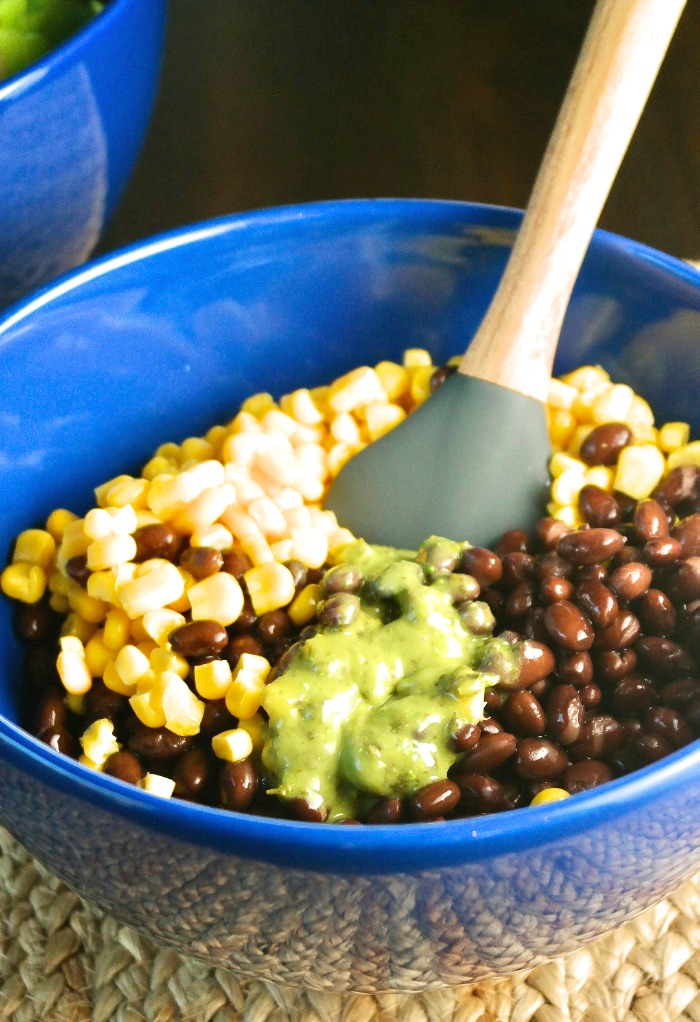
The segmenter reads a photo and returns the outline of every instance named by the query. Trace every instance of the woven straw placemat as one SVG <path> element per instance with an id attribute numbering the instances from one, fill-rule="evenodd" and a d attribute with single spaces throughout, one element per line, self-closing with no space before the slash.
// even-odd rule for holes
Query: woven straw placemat
<path id="1" fill-rule="evenodd" d="M 700 1022 L 700 874 L 661 904 L 587 948 L 513 977 L 471 986 L 425 993 L 375 995 L 307 991 L 236 978 L 236 974 L 197 963 L 172 951 L 156 948 L 149 940 L 90 905 L 42 868 L 7 832 L 0 828 L 0 1018 L 9 1022 L 506 1022 Z"/>

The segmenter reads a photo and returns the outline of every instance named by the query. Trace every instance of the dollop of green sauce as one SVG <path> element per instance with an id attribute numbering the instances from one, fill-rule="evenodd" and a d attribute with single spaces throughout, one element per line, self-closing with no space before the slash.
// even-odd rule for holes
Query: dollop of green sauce
<path id="1" fill-rule="evenodd" d="M 443 779 L 459 755 L 453 736 L 463 727 L 483 719 L 485 689 L 520 670 L 518 649 L 491 634 L 494 620 L 486 603 L 464 602 L 465 576 L 450 573 L 467 545 L 432 536 L 417 552 L 370 545 L 359 539 L 336 553 L 336 563 L 357 566 L 363 577 L 353 620 L 347 625 L 319 625 L 316 634 L 297 645 L 289 666 L 268 685 L 262 705 L 269 716 L 269 732 L 263 751 L 263 765 L 275 784 L 269 791 L 285 799 L 304 799 L 312 808 L 327 811 L 329 823 L 359 816 L 380 799 L 408 796 L 434 780 Z"/>

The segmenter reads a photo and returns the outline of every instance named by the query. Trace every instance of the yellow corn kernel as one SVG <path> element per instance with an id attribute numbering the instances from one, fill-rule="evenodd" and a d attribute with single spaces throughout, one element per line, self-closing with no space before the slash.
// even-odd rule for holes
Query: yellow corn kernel
<path id="1" fill-rule="evenodd" d="M 51 512 L 46 521 L 46 529 L 53 537 L 56 543 L 61 543 L 66 526 L 70 523 L 78 520 L 78 516 L 66 509 L 58 508 Z"/>
<path id="2" fill-rule="evenodd" d="M 134 511 L 147 508 L 147 496 L 150 485 L 146 479 L 133 477 L 124 475 L 113 480 L 107 485 L 104 495 L 104 503 L 98 498 L 98 504 L 103 507 L 109 506 L 118 508 L 130 506 Z"/>
<path id="3" fill-rule="evenodd" d="M 285 607 L 293 600 L 295 593 L 295 587 L 293 575 L 286 566 L 273 561 L 272 562 L 255 566 L 244 573 L 244 578 L 255 614 L 260 616 L 268 611 Z"/>
<path id="4" fill-rule="evenodd" d="M 397 404 L 383 402 L 373 402 L 365 408 L 365 417 L 370 439 L 374 441 L 400 423 L 406 416 L 406 412 Z"/>
<path id="5" fill-rule="evenodd" d="M 668 457 L 668 470 L 683 465 L 693 465 L 700 466 L 700 441 L 694 441 L 671 452 Z"/>
<path id="6" fill-rule="evenodd" d="M 205 438 L 211 446 L 213 457 L 219 458 L 220 456 L 223 444 L 228 434 L 227 428 L 222 425 L 215 425 L 207 431 Z"/>
<path id="7" fill-rule="evenodd" d="M 323 422 L 323 413 L 314 400 L 311 392 L 305 388 L 301 388 L 286 396 L 281 401 L 280 406 L 284 412 L 292 417 L 301 424 L 307 426 L 315 426 Z"/>
<path id="8" fill-rule="evenodd" d="M 535 795 L 530 804 L 531 806 L 544 805 L 560 801 L 570 797 L 570 793 L 566 789 L 554 787 L 542 789 L 537 795 Z"/>
<path id="9" fill-rule="evenodd" d="M 94 678 L 102 677 L 107 664 L 111 661 L 114 655 L 114 650 L 106 645 L 104 641 L 104 630 L 100 630 L 93 635 L 85 644 L 85 660 L 91 675 Z"/>
<path id="10" fill-rule="evenodd" d="M 156 455 L 143 466 L 142 475 L 147 481 L 152 481 L 160 475 L 164 473 L 171 474 L 177 467 L 173 461 L 164 457 Z"/>
<path id="11" fill-rule="evenodd" d="M 20 533 L 17 537 L 13 553 L 13 562 L 23 562 L 38 565 L 46 570 L 53 565 L 56 549 L 56 541 L 49 531 L 39 529 L 28 529 Z"/>
<path id="12" fill-rule="evenodd" d="M 175 781 L 165 776 L 147 772 L 143 778 L 137 782 L 138 787 L 151 794 L 164 798 L 169 798 L 173 795 L 175 788 Z"/>
<path id="13" fill-rule="evenodd" d="M 150 687 L 130 696 L 129 703 L 138 719 L 148 727 L 156 728 L 165 726 L 166 718 L 162 703 L 163 692 L 165 683 L 162 676 L 155 679 Z"/>
<path id="14" fill-rule="evenodd" d="M 134 690 L 138 681 L 147 673 L 150 667 L 149 658 L 133 644 L 127 644 L 120 649 L 114 661 L 115 668 L 120 677 L 124 687 Z"/>
<path id="15" fill-rule="evenodd" d="M 236 621 L 243 608 L 244 599 L 241 587 L 235 577 L 223 570 L 191 586 L 188 591 L 188 595 L 192 610 L 192 620 L 215 620 L 225 627 Z"/>
<path id="16" fill-rule="evenodd" d="M 275 561 L 282 562 L 292 559 L 293 544 L 291 539 L 283 539 L 269 545 Z"/>
<path id="17" fill-rule="evenodd" d="M 233 678 L 229 663 L 225 660 L 215 660 L 194 667 L 194 681 L 197 692 L 202 699 L 209 700 L 216 700 L 224 698 Z"/>
<path id="18" fill-rule="evenodd" d="M 567 472 L 572 470 L 584 473 L 587 467 L 580 459 L 573 457 L 565 452 L 556 452 L 550 459 L 548 468 L 551 476 L 555 479 Z"/>
<path id="19" fill-rule="evenodd" d="M 404 350 L 402 359 L 404 367 L 409 368 L 426 367 L 435 368 L 432 363 L 432 357 L 426 349 L 418 348 L 410 348 Z"/>
<path id="20" fill-rule="evenodd" d="M 59 593 L 63 595 L 67 596 L 79 586 L 74 580 L 67 576 L 57 569 L 51 572 L 48 577 L 47 584 L 50 591 Z"/>
<path id="21" fill-rule="evenodd" d="M 74 612 L 68 614 L 64 620 L 61 627 L 61 636 L 75 636 L 85 645 L 97 631 L 97 626 L 93 623 L 87 621 L 78 614 Z"/>
<path id="22" fill-rule="evenodd" d="M 113 651 L 118 650 L 127 643 L 130 632 L 130 622 L 128 617 L 124 611 L 117 608 L 113 608 L 108 611 L 105 618 L 103 633 L 103 639 L 104 645 Z"/>
<path id="23" fill-rule="evenodd" d="M 258 675 L 241 672 L 231 684 L 226 694 L 226 706 L 231 714 L 241 720 L 249 719 L 256 714 L 261 706 L 263 694 L 265 690 L 265 682 Z"/>
<path id="24" fill-rule="evenodd" d="M 78 716 L 85 716 L 87 712 L 85 694 L 76 695 L 76 694 L 67 693 L 63 700 L 64 703 L 70 712 Z"/>
<path id="25" fill-rule="evenodd" d="M 410 377 L 405 367 L 394 362 L 386 361 L 382 361 L 375 366 L 375 371 L 387 395 L 389 401 L 394 402 L 405 394 L 410 386 Z"/>
<path id="26" fill-rule="evenodd" d="M 274 561 L 274 557 L 267 539 L 259 532 L 240 538 L 240 545 L 242 550 L 250 559 L 254 565 L 262 565 Z"/>
<path id="27" fill-rule="evenodd" d="M 86 662 L 82 645 L 76 637 L 67 637 L 61 640 L 61 651 L 58 655 L 56 665 L 60 679 L 67 692 L 77 695 L 85 694 L 92 687 L 92 678 Z M 76 647 L 64 645 L 71 639 L 75 639 L 83 653 L 77 651 Z"/>
<path id="28" fill-rule="evenodd" d="M 664 456 L 656 447 L 650 444 L 626 446 L 620 453 L 615 475 L 614 488 L 636 500 L 649 496 L 664 474 L 666 467 Z"/>
<path id="29" fill-rule="evenodd" d="M 648 403 L 641 397 L 635 394 L 631 403 L 629 411 L 625 417 L 624 421 L 632 431 L 637 441 L 645 441 L 648 437 L 650 431 L 654 425 L 654 415 L 652 410 Z"/>
<path id="30" fill-rule="evenodd" d="M 136 684 L 126 684 L 117 670 L 113 659 L 109 659 L 103 668 L 102 677 L 105 686 L 112 691 L 125 696 L 132 696 L 136 691 Z M 153 726 L 161 726 L 154 724 Z"/>
<path id="31" fill-rule="evenodd" d="M 277 404 L 270 393 L 262 392 L 252 395 L 244 400 L 241 406 L 241 411 L 248 413 L 258 419 L 262 418 L 269 410 L 278 408 Z"/>
<path id="32" fill-rule="evenodd" d="M 199 733 L 201 723 L 205 707 L 205 703 L 194 694 L 183 679 L 174 673 L 170 673 L 162 695 L 162 705 L 166 720 L 165 725 L 170 731 L 181 736 L 191 736 Z"/>
<path id="33" fill-rule="evenodd" d="M 316 617 L 318 605 L 323 598 L 323 591 L 320 585 L 314 584 L 309 584 L 298 593 L 287 609 L 290 618 L 295 625 L 300 627 L 308 623 Z"/>
<path id="34" fill-rule="evenodd" d="M 341 549 L 348 544 L 355 541 L 356 538 L 352 532 L 345 528 L 339 528 L 332 533 L 329 537 L 329 555 Z"/>
<path id="35" fill-rule="evenodd" d="M 658 436 L 658 445 L 663 452 L 668 454 L 688 444 L 690 433 L 690 428 L 688 423 L 680 422 L 668 422 L 663 425 L 659 431 Z"/>
<path id="36" fill-rule="evenodd" d="M 413 371 L 410 387 L 410 397 L 415 404 L 421 404 L 429 397 L 432 391 L 431 385 L 431 381 L 434 370 L 433 365 L 421 365 Z"/>
<path id="37" fill-rule="evenodd" d="M 166 645 L 172 632 L 186 623 L 185 616 L 171 609 L 164 608 L 147 612 L 142 619 L 144 634 L 162 647 Z"/>
<path id="38" fill-rule="evenodd" d="M 321 567 L 327 561 L 328 553 L 328 536 L 321 528 L 314 526 L 291 528 L 290 535 L 293 542 L 292 557 L 300 561 L 308 568 L 316 569 Z"/>
<path id="39" fill-rule="evenodd" d="M 149 664 L 154 673 L 159 674 L 167 672 L 171 672 L 176 674 L 183 679 L 187 677 L 189 673 L 189 663 L 185 658 L 171 649 L 164 647 L 154 647 L 149 655 Z"/>
<path id="40" fill-rule="evenodd" d="M 583 366 L 576 369 L 570 373 L 565 375 L 561 378 L 563 382 L 583 392 L 610 381 L 608 373 L 601 366 Z"/>
<path id="41" fill-rule="evenodd" d="M 137 549 L 136 542 L 131 535 L 125 534 L 110 533 L 103 538 L 95 539 L 87 547 L 87 565 L 90 571 L 99 571 L 115 567 L 124 562 L 131 561 L 136 555 Z"/>
<path id="42" fill-rule="evenodd" d="M 595 401 L 591 409 L 593 423 L 597 425 L 612 422 L 624 422 L 630 411 L 635 394 L 630 386 L 623 384 L 614 384 L 605 390 Z"/>
<path id="43" fill-rule="evenodd" d="M 575 400 L 577 396 L 577 392 L 576 388 L 558 379 L 554 378 L 549 381 L 546 403 L 550 408 L 560 410 L 571 411 Z"/>
<path id="44" fill-rule="evenodd" d="M 239 721 L 239 729 L 248 733 L 252 741 L 253 752 L 258 754 L 261 752 L 269 732 L 269 727 L 265 720 L 256 712 L 252 717 Z"/>
<path id="45" fill-rule="evenodd" d="M 190 537 L 190 546 L 195 547 L 209 547 L 224 552 L 230 551 L 234 544 L 233 535 L 222 523 L 215 523 L 204 528 L 195 530 Z"/>
<path id="46" fill-rule="evenodd" d="M 15 562 L 5 568 L 0 576 L 0 587 L 5 595 L 11 599 L 30 604 L 38 603 L 46 591 L 47 579 L 45 572 L 39 565 L 25 562 Z"/>
<path id="47" fill-rule="evenodd" d="M 69 606 L 67 597 L 59 593 L 53 593 L 49 599 L 49 606 L 56 614 L 64 614 L 68 612 Z"/>
<path id="48" fill-rule="evenodd" d="M 90 724 L 83 734 L 80 739 L 84 754 L 98 769 L 102 767 L 108 758 L 120 749 L 113 730 L 113 724 L 109 719 L 103 718 L 97 720 Z"/>
<path id="49" fill-rule="evenodd" d="M 361 442 L 361 438 L 360 429 L 356 419 L 351 413 L 347 412 L 336 415 L 331 421 L 330 426 L 330 435 L 336 442 L 345 444 L 351 447 L 357 447 Z"/>
<path id="50" fill-rule="evenodd" d="M 583 424 L 577 426 L 574 430 L 568 445 L 566 453 L 576 458 L 579 455 L 582 444 L 591 432 L 593 427 L 589 424 Z"/>
<path id="51" fill-rule="evenodd" d="M 386 400 L 386 394 L 374 369 L 366 366 L 361 366 L 351 371 L 333 382 L 328 391 L 328 406 L 335 413 L 350 412 L 375 400 Z"/>
<path id="52" fill-rule="evenodd" d="M 584 522 L 578 507 L 571 504 L 562 506 L 553 501 L 547 505 L 547 511 L 550 516 L 574 529 L 585 523 Z"/>
<path id="53" fill-rule="evenodd" d="M 113 530 L 111 517 L 105 508 L 94 508 L 87 513 L 85 517 L 83 526 L 85 535 L 91 540 L 98 540 L 103 539 L 110 535 Z"/>
<path id="54" fill-rule="evenodd" d="M 329 449 L 327 457 L 327 463 L 329 471 L 332 477 L 335 477 L 346 462 L 352 457 L 353 451 L 347 444 L 340 443 L 336 443 Z"/>
<path id="55" fill-rule="evenodd" d="M 588 485 L 593 485 L 612 493 L 614 482 L 615 472 L 613 468 L 606 466 L 594 466 L 587 469 L 585 473 L 585 483 Z"/>
<path id="56" fill-rule="evenodd" d="M 253 750 L 253 741 L 248 731 L 240 727 L 219 733 L 212 738 L 212 749 L 217 758 L 229 762 L 239 762 L 249 757 Z"/>
<path id="57" fill-rule="evenodd" d="M 185 592 L 185 581 L 183 575 L 172 563 L 159 559 L 149 570 L 128 582 L 119 592 L 119 599 L 124 610 L 131 619 L 142 617 L 146 612 L 173 605 Z"/>
<path id="58" fill-rule="evenodd" d="M 88 577 L 86 585 L 86 589 L 89 596 L 93 598 L 113 605 L 118 602 L 118 598 L 116 590 L 116 583 L 117 579 L 116 574 L 112 569 L 91 573 Z"/>
<path id="59" fill-rule="evenodd" d="M 182 462 L 193 460 L 197 462 L 204 462 L 213 459 L 213 448 L 211 444 L 207 439 L 200 437 L 189 437 L 183 441 L 180 447 L 180 455 Z"/>
<path id="60" fill-rule="evenodd" d="M 86 591 L 79 587 L 73 589 L 67 594 L 70 607 L 85 620 L 94 624 L 98 624 L 104 621 L 109 608 L 107 603 L 89 595 Z"/>
<path id="61" fill-rule="evenodd" d="M 565 449 L 569 444 L 576 425 L 576 420 L 571 411 L 553 407 L 548 407 L 547 412 L 547 421 L 550 438 L 553 448 L 561 450 Z"/>
<path id="62" fill-rule="evenodd" d="M 586 482 L 584 472 L 578 468 L 571 468 L 564 472 L 554 479 L 551 489 L 552 500 L 561 505 L 568 505 L 577 502 L 579 494 Z"/>
<path id="63" fill-rule="evenodd" d="M 609 382 L 604 382 L 579 393 L 575 400 L 571 410 L 576 419 L 582 423 L 593 422 L 593 406 L 614 386 Z"/>

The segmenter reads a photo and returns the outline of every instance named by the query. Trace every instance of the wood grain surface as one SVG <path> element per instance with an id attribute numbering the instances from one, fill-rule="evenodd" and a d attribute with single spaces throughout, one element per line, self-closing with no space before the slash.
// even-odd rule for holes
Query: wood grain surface
<path id="1" fill-rule="evenodd" d="M 151 128 L 137 171 L 100 248 L 104 251 L 166 229 L 228 212 L 300 201 L 355 196 L 432 196 L 524 207 L 594 5 L 591 0 L 170 0 L 168 37 L 161 90 Z M 691 0 L 683 15 L 658 80 L 601 217 L 601 225 L 679 256 L 700 257 L 700 2 Z"/>

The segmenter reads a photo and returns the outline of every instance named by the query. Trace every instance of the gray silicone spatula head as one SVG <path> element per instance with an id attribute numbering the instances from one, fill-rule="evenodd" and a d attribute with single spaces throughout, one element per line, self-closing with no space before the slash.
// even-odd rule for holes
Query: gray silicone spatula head
<path id="1" fill-rule="evenodd" d="M 561 324 L 588 243 L 686 0 L 598 0 L 586 38 L 545 156 L 516 243 L 491 306 L 455 374 L 428 401 L 385 437 L 351 458 L 331 487 L 325 506 L 335 511 L 340 523 L 368 541 L 413 548 L 432 533 L 483 546 L 508 528 L 530 528 L 545 511 L 549 446 L 544 406 Z"/>
<path id="2" fill-rule="evenodd" d="M 509 527 L 531 528 L 543 513 L 548 487 L 547 464 L 551 451 L 543 403 L 489 382 L 455 373 L 399 427 L 389 432 L 346 464 L 333 486 L 327 506 L 335 512 L 340 522 L 351 522 L 353 531 L 370 542 L 416 549 L 430 534 L 469 540 L 474 546 L 490 546 Z"/>

